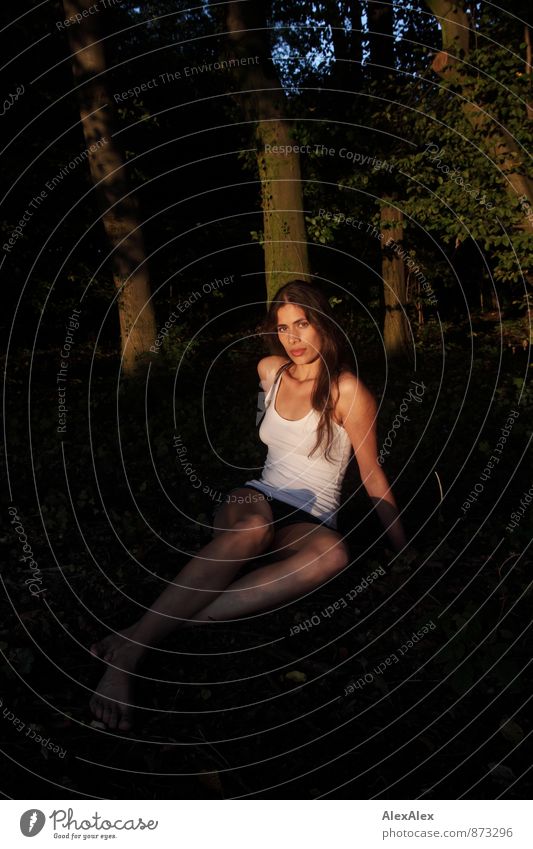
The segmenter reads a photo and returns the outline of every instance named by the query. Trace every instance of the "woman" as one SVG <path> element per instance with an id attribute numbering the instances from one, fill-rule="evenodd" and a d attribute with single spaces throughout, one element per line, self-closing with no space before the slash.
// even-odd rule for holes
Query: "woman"
<path id="1" fill-rule="evenodd" d="M 258 373 L 267 397 L 259 435 L 269 448 L 262 475 L 229 493 L 214 515 L 214 538 L 189 561 L 137 623 L 91 647 L 92 652 L 110 664 L 90 702 L 94 715 L 111 729 L 130 730 L 132 722 L 131 678 L 148 649 L 186 622 L 232 619 L 269 609 L 307 593 L 345 568 L 349 561 L 348 548 L 335 528 L 342 480 L 353 448 L 365 489 L 372 500 L 394 550 L 399 551 L 406 543 L 397 507 L 382 467 L 377 463 L 376 404 L 372 395 L 342 361 L 343 340 L 324 293 L 317 285 L 297 280 L 282 286 L 271 303 L 264 327 L 274 353 L 258 362 Z M 237 576 L 244 564 L 258 559 L 258 568 Z M 267 553 L 274 562 L 264 562 Z"/>

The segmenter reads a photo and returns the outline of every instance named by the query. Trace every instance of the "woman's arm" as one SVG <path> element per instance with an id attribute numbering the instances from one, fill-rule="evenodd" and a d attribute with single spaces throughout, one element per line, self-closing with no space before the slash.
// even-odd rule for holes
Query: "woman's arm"
<path id="1" fill-rule="evenodd" d="M 368 495 L 378 513 L 381 522 L 395 551 L 400 551 L 407 542 L 395 499 L 386 476 L 377 459 L 377 444 L 376 433 L 377 405 L 373 396 L 356 376 L 345 371 L 339 378 L 339 395 L 336 407 L 336 414 L 341 421 L 351 441 L 357 461 L 362 481 Z"/>

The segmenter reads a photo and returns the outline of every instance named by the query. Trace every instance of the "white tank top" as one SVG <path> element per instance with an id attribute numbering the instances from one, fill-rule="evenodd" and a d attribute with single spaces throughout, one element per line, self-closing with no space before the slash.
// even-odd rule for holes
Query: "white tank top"
<path id="1" fill-rule="evenodd" d="M 342 482 L 352 451 L 351 443 L 345 428 L 332 421 L 334 433 L 330 451 L 331 461 L 326 460 L 321 446 L 311 458 L 307 456 L 316 443 L 319 412 L 313 409 L 303 418 L 296 420 L 288 420 L 280 416 L 274 407 L 283 372 L 290 364 L 289 362 L 282 370 L 267 394 L 264 402 L 266 410 L 259 429 L 259 438 L 269 447 L 261 478 L 245 481 L 264 493 L 293 506 L 304 510 L 319 518 L 333 528 L 337 527 L 336 513 L 339 507 Z"/>

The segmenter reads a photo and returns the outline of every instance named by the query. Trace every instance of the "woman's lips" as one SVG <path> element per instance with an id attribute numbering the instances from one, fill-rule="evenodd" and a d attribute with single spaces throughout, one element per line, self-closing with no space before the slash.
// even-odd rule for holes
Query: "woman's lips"
<path id="1" fill-rule="evenodd" d="M 290 352 L 292 356 L 300 356 L 304 353 L 306 349 L 304 348 L 300 348 L 302 349 L 295 349 Z"/>

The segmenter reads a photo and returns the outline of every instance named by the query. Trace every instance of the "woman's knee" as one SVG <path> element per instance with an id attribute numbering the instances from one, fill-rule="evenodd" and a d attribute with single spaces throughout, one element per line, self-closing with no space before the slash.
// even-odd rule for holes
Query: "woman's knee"
<path id="1" fill-rule="evenodd" d="M 267 520 L 271 512 L 263 506 L 267 503 L 265 497 L 260 493 L 256 491 L 242 487 L 238 487 L 228 493 L 225 498 L 225 501 L 216 508 L 214 515 L 214 535 L 218 534 L 232 528 L 235 523 L 251 513 L 265 513 Z"/>
<path id="2" fill-rule="evenodd" d="M 272 543 L 274 533 L 272 524 L 267 516 L 258 511 L 253 511 L 239 517 L 233 521 L 228 530 L 238 543 L 241 539 L 247 544 L 255 544 L 261 552 Z"/>
<path id="3" fill-rule="evenodd" d="M 327 577 L 340 571 L 348 565 L 350 557 L 348 548 L 345 542 L 335 534 L 328 533 L 315 538 L 309 545 L 310 562 L 309 560 L 310 575 Z"/>

